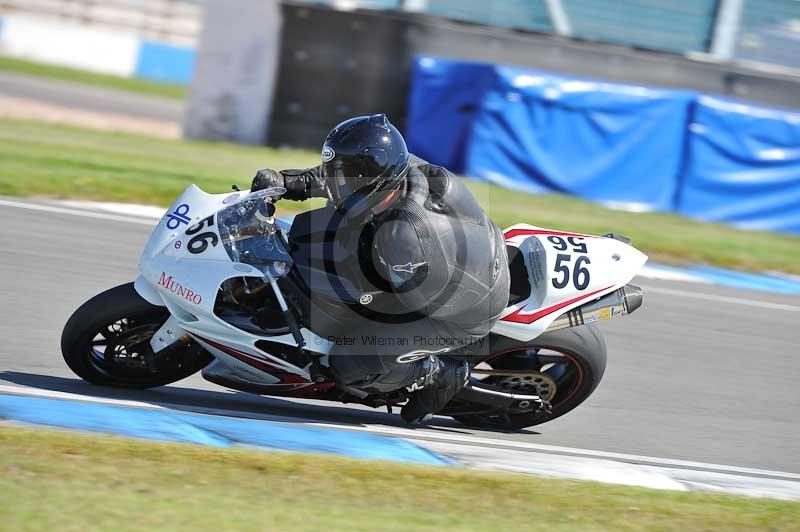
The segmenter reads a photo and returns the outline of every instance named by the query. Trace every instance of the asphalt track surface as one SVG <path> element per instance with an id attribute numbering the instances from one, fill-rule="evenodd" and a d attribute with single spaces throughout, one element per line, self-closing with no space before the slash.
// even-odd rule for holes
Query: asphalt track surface
<path id="1" fill-rule="evenodd" d="M 158 96 L 138 94 L 119 90 L 101 88 L 49 78 L 25 75 L 0 71 L 0 94 L 13 97 L 31 99 L 41 103 L 94 112 L 120 114 L 137 118 L 165 121 L 180 123 L 183 115 L 184 103 L 180 100 Z"/>
<path id="2" fill-rule="evenodd" d="M 800 298 L 692 284 L 637 279 L 646 292 L 644 306 L 633 315 L 602 325 L 609 349 L 608 369 L 599 388 L 587 402 L 565 417 L 531 429 L 513 433 L 469 430 L 446 418 L 437 419 L 432 429 L 451 438 L 489 438 L 800 473 L 797 413 L 800 409 Z M 147 391 L 120 390 L 90 386 L 74 376 L 64 364 L 58 347 L 61 330 L 70 313 L 93 294 L 135 278 L 138 254 L 150 231 L 147 224 L 98 217 L 88 218 L 0 205 L 0 369 L 0 385 L 4 385 L 194 407 L 306 419 L 311 421 L 356 426 L 404 426 L 399 416 L 358 406 L 259 397 L 218 388 L 196 375 L 175 385 Z"/>

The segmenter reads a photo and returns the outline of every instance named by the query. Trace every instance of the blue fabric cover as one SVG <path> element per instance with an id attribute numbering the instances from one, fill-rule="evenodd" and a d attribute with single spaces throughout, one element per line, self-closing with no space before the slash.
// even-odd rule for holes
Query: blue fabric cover
<path id="1" fill-rule="evenodd" d="M 677 177 L 682 165 L 686 122 L 693 93 L 574 79 L 519 68 L 498 67 L 493 85 L 476 117 L 467 151 L 465 173 L 508 187 L 532 191 L 555 191 L 584 197 L 596 201 L 626 204 L 638 210 L 669 210 L 673 208 L 676 194 Z"/>
<path id="2" fill-rule="evenodd" d="M 788 232 L 800 234 L 800 114 L 757 107 L 724 99 L 703 96 L 698 99 L 690 128 L 688 158 L 678 209 L 680 213 L 703 220 L 730 223 L 744 228 Z"/>
<path id="3" fill-rule="evenodd" d="M 800 233 L 800 113 L 775 110 L 679 90 L 667 90 L 573 78 L 521 68 L 445 60 L 424 56 L 416 60 L 407 129 L 410 150 L 428 160 L 462 174 L 528 192 L 556 191 L 635 210 L 675 211 L 700 219 L 734 224 L 744 228 Z"/>
<path id="4" fill-rule="evenodd" d="M 421 56 L 415 61 L 405 137 L 411 152 L 429 161 L 459 173 L 464 171 L 464 152 L 476 111 L 482 104 L 486 90 L 492 85 L 494 74 L 494 65 L 469 63 Z"/>

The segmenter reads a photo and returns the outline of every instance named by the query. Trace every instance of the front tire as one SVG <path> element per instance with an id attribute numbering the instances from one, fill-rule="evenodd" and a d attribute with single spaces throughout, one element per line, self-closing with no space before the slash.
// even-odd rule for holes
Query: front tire
<path id="1" fill-rule="evenodd" d="M 488 367 L 490 371 L 531 372 L 527 379 L 520 377 L 490 377 L 481 382 L 514 393 L 541 395 L 535 387 L 550 386 L 552 410 L 547 412 L 533 410 L 526 412 L 490 412 L 451 416 L 465 425 L 506 429 L 519 429 L 541 424 L 564 415 L 578 406 L 590 396 L 599 384 L 605 371 L 607 355 L 605 342 L 598 328 L 590 324 L 546 333 L 527 343 L 495 335 L 490 335 L 491 354 L 480 359 L 475 367 Z M 526 382 L 530 384 L 529 389 L 525 389 Z"/>
<path id="2" fill-rule="evenodd" d="M 166 385 L 192 375 L 210 363 L 214 358 L 194 342 L 180 346 L 164 357 L 154 356 L 149 342 L 153 335 L 168 318 L 169 314 L 166 308 L 152 305 L 137 293 L 132 282 L 108 290 L 92 298 L 76 310 L 67 322 L 62 333 L 61 347 L 64 360 L 74 373 L 92 384 L 142 389 Z M 152 361 L 158 357 L 157 364 Z"/>

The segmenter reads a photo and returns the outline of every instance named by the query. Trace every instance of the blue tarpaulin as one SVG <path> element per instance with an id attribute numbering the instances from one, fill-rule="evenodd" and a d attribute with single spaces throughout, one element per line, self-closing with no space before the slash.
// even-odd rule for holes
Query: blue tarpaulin
<path id="1" fill-rule="evenodd" d="M 736 224 L 748 228 L 800 233 L 800 113 L 773 110 L 678 90 L 668 90 L 574 78 L 522 68 L 438 59 L 424 56 L 416 60 L 406 135 L 411 151 L 432 162 L 468 176 L 487 180 L 505 187 L 533 192 L 557 191 L 636 210 L 677 211 L 696 218 Z"/>
<path id="2" fill-rule="evenodd" d="M 409 113 L 405 137 L 410 148 L 416 155 L 457 172 L 464 172 L 464 152 L 475 114 L 482 104 L 486 92 L 494 80 L 494 66 L 486 64 L 479 64 L 420 57 L 415 64 L 409 103 Z"/>
<path id="3" fill-rule="evenodd" d="M 800 233 L 800 114 L 757 107 L 738 102 L 703 96 L 698 99 L 690 127 L 686 171 L 683 180 L 678 208 L 680 213 L 705 220 L 729 223 L 745 228 Z"/>
<path id="4" fill-rule="evenodd" d="M 582 196 L 592 200 L 625 204 L 644 210 L 667 210 L 673 208 L 685 137 L 685 124 L 693 93 L 574 79 L 525 69 L 421 57 L 416 61 L 407 130 L 409 147 L 417 155 L 458 172 L 507 187 L 530 191 L 555 191 Z"/>
<path id="5" fill-rule="evenodd" d="M 509 187 L 538 191 L 556 191 L 580 196 L 597 201 L 630 204 L 641 210 L 666 210 L 673 207 L 676 191 L 677 175 L 681 168 L 686 118 L 694 94 L 688 92 L 650 89 L 642 87 L 572 79 L 515 68 L 497 68 L 494 86 L 487 94 L 476 116 L 466 155 L 465 173 Z"/>

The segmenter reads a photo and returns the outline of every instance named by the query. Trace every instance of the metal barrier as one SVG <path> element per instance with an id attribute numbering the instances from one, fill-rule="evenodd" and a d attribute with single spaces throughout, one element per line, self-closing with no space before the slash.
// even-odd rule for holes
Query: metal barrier
<path id="1" fill-rule="evenodd" d="M 460 21 L 540 32 L 555 33 L 576 38 L 617 43 L 635 47 L 679 53 L 707 54 L 718 60 L 743 59 L 800 68 L 800 1 L 794 0 L 292 0 L 301 3 L 324 5 L 344 10 L 357 9 L 394 10 L 425 13 Z M 201 0 L 0 0 L 0 14 L 27 13 L 100 27 L 132 31 L 143 37 L 183 46 L 194 46 L 200 29 L 203 8 Z"/>
<path id="2" fill-rule="evenodd" d="M 749 0 L 744 3 L 741 19 L 741 25 L 737 35 L 735 54 L 737 58 L 777 64 L 796 68 L 800 68 L 800 2 L 780 0 Z"/>
<path id="3" fill-rule="evenodd" d="M 202 6 L 196 2 L 188 0 L 0 0 L 0 15 L 23 14 L 60 20 L 65 22 L 134 33 L 142 37 L 182 46 L 195 46 L 202 22 Z"/>
<path id="4" fill-rule="evenodd" d="M 360 8 L 420 12 L 461 21 L 532 31 L 549 32 L 576 38 L 617 43 L 640 48 L 680 53 L 707 54 L 718 60 L 744 59 L 800 68 L 800 3 L 796 0 L 293 0 L 313 4 L 322 4 L 341 9 Z"/>

